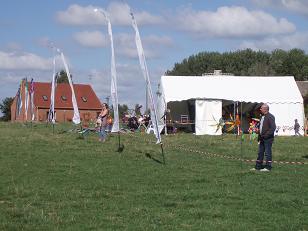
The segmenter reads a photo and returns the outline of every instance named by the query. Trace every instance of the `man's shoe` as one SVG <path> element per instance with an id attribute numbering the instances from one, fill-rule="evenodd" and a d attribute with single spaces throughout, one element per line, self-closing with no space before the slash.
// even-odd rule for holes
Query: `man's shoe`
<path id="1" fill-rule="evenodd" d="M 270 172 L 270 170 L 266 168 L 264 168 L 259 171 L 263 172 Z"/>

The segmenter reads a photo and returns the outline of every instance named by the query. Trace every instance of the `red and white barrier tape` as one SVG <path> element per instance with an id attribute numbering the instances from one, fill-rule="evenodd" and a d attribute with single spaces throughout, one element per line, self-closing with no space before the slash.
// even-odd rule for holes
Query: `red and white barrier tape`
<path id="1" fill-rule="evenodd" d="M 175 146 L 175 145 L 164 144 L 165 147 L 175 148 L 174 149 L 186 151 L 194 153 L 203 154 L 211 157 L 215 157 L 219 158 L 228 159 L 246 162 L 256 162 L 256 160 L 243 159 L 226 155 L 217 154 L 209 153 L 204 151 L 196 150 L 179 145 Z M 284 164 L 299 165 L 303 165 L 308 164 L 307 162 L 291 161 L 272 161 L 272 163 L 279 164 Z M 149 143 L 155 143 L 155 141 L 147 139 L 142 139 L 145 141 Z M 127 134 L 135 138 L 141 138 L 130 133 Z"/>

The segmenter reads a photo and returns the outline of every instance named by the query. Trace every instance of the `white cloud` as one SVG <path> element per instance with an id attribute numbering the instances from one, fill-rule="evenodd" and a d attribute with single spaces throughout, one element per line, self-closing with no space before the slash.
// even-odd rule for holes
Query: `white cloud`
<path id="1" fill-rule="evenodd" d="M 146 58 L 156 58 L 161 56 L 164 52 L 166 48 L 171 47 L 173 46 L 173 42 L 171 38 L 167 36 L 166 36 L 149 35 L 142 38 L 142 43 L 144 50 L 144 51 Z M 138 57 L 137 50 L 135 42 L 135 38 L 133 34 L 126 34 L 122 33 L 115 36 L 115 52 L 120 55 L 122 55 L 129 58 L 136 58 Z"/>
<path id="2" fill-rule="evenodd" d="M 6 46 L 7 49 L 11 51 L 18 51 L 22 50 L 22 48 L 21 44 L 14 42 L 9 42 Z"/>
<path id="3" fill-rule="evenodd" d="M 51 81 L 52 73 L 50 70 L 19 70 L 15 69 L 13 70 L 0 70 L 1 91 L 0 92 L 0 102 L 1 100 L 7 97 L 14 97 L 17 92 L 18 88 L 18 86 L 23 78 L 28 77 L 28 79 L 34 78 L 34 81 L 41 81 L 45 82 L 47 81 Z"/>
<path id="4" fill-rule="evenodd" d="M 136 61 L 136 65 L 125 65 L 117 64 L 117 83 L 119 103 L 122 104 L 126 104 L 132 106 L 137 103 L 144 104 L 141 100 L 145 97 L 142 95 L 146 92 L 140 89 L 144 89 L 144 80 L 139 66 Z M 99 98 L 103 101 L 106 101 L 106 97 L 110 96 L 110 74 L 109 70 L 102 70 L 100 71 L 96 70 L 92 70 L 91 76 L 91 82 L 94 89 Z"/>
<path id="5" fill-rule="evenodd" d="M 128 34 L 122 33 L 114 37 L 115 43 L 115 52 L 119 55 L 130 58 L 137 58 L 138 56 L 134 38 L 132 34 Z M 149 53 L 148 51 L 147 53 Z"/>
<path id="6" fill-rule="evenodd" d="M 191 9 L 187 9 L 179 11 L 174 25 L 179 29 L 194 33 L 199 36 L 229 38 L 231 37 L 236 38 L 251 38 L 279 34 L 287 34 L 295 31 L 295 25 L 284 18 L 280 18 L 278 19 L 267 13 L 262 11 L 250 11 L 243 7 L 232 6 L 232 7 L 219 7 L 216 12 L 206 11 L 195 11 Z"/>
<path id="7" fill-rule="evenodd" d="M 119 25 L 130 26 L 131 24 L 130 7 L 126 4 L 118 2 L 111 2 L 107 8 L 107 10 L 110 16 L 111 22 L 115 24 L 115 25 Z M 145 11 L 140 11 L 142 12 L 134 12 L 134 15 L 138 25 L 155 24 L 159 24 L 163 22 L 164 21 L 161 17 L 153 15 Z"/>
<path id="8" fill-rule="evenodd" d="M 308 1 L 306 0 L 250 0 L 256 5 L 262 7 L 272 7 L 276 8 L 285 9 L 292 12 L 295 12 L 306 15 L 308 14 Z"/>
<path id="9" fill-rule="evenodd" d="M 98 13 L 94 12 L 95 7 L 91 5 L 85 7 L 75 4 L 72 5 L 70 5 L 66 11 L 61 11 L 56 13 L 56 20 L 61 23 L 67 25 L 81 26 L 90 25 L 101 25 L 105 23 L 105 19 L 103 15 Z"/>
<path id="10" fill-rule="evenodd" d="M 119 104 L 127 104 L 132 109 L 136 103 L 145 106 L 145 99 L 146 95 L 145 86 L 145 81 L 142 74 L 138 61 L 136 61 L 135 64 L 117 64 L 117 76 L 118 92 Z M 101 100 L 106 101 L 105 97 L 110 96 L 110 74 L 109 70 L 91 70 L 91 83 L 96 93 Z M 153 70 L 149 73 L 152 85 L 153 94 L 155 94 L 160 76 L 165 72 L 161 70 Z"/>
<path id="11" fill-rule="evenodd" d="M 16 71 L 10 71 L 6 70 L 4 71 L 0 71 L 1 80 L 2 84 L 7 85 L 15 85 L 20 82 L 22 78 L 25 78 L 25 75 L 20 72 Z"/>
<path id="12" fill-rule="evenodd" d="M 279 4 L 279 2 L 282 0 L 250 0 L 254 5 L 262 7 L 266 7 Z"/>
<path id="13" fill-rule="evenodd" d="M 50 48 L 52 46 L 53 42 L 47 37 L 41 37 L 37 39 L 37 43 L 40 47 L 44 47 L 46 50 L 46 48 Z"/>
<path id="14" fill-rule="evenodd" d="M 30 69 L 43 70 L 47 70 L 51 69 L 51 63 L 52 63 L 50 59 L 46 59 L 32 53 L 24 53 L 4 52 L 0 51 L 0 69 L 9 70 L 26 70 Z"/>
<path id="15" fill-rule="evenodd" d="M 287 9 L 291 11 L 292 11 L 304 14 L 308 14 L 308 1 L 306 0 L 281 0 L 282 5 Z"/>
<path id="16" fill-rule="evenodd" d="M 148 35 L 150 36 L 148 36 L 144 38 L 144 42 L 148 45 L 153 44 L 154 46 L 159 45 L 167 46 L 169 47 L 173 46 L 173 41 L 170 37 L 166 36 Z"/>
<path id="17" fill-rule="evenodd" d="M 305 33 L 296 33 L 292 35 L 275 37 L 271 37 L 258 41 L 244 41 L 240 46 L 241 49 L 250 48 L 256 50 L 264 50 L 271 51 L 275 49 L 282 49 L 287 50 L 295 48 L 299 48 L 304 50 L 308 52 L 307 44 L 308 38 L 308 34 L 307 32 Z"/>
<path id="18" fill-rule="evenodd" d="M 106 20 L 102 14 L 98 12 L 94 12 L 94 8 L 100 8 L 90 5 L 85 7 L 75 4 L 70 5 L 66 11 L 60 11 L 56 13 L 56 20 L 61 23 L 67 25 L 81 26 L 90 25 L 101 25 L 106 24 Z M 108 6 L 106 10 L 107 11 L 111 21 L 111 23 L 115 25 L 130 26 L 131 24 L 130 8 L 127 4 L 118 2 L 111 2 Z M 153 15 L 145 11 L 144 11 L 134 13 L 138 25 L 153 24 L 158 24 L 163 22 L 163 19 L 161 17 Z"/>
<path id="19" fill-rule="evenodd" d="M 102 47 L 106 46 L 108 42 L 106 37 L 99 31 L 82 31 L 84 32 L 79 32 L 73 35 L 73 38 L 81 45 L 87 47 L 93 48 Z"/>

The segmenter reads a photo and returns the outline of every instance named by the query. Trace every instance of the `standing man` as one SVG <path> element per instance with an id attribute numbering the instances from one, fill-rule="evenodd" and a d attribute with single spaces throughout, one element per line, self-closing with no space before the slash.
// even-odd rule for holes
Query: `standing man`
<path id="1" fill-rule="evenodd" d="M 269 107 L 267 104 L 263 104 L 260 109 L 262 115 L 261 119 L 260 124 L 258 139 L 259 143 L 258 152 L 258 156 L 256 162 L 255 168 L 251 169 L 252 170 L 258 170 L 266 172 L 266 171 L 270 171 L 272 167 L 272 146 L 274 139 L 274 133 L 276 129 L 275 118 L 270 112 L 269 114 Z M 263 166 L 264 152 L 266 156 L 266 161 L 265 166 Z"/>

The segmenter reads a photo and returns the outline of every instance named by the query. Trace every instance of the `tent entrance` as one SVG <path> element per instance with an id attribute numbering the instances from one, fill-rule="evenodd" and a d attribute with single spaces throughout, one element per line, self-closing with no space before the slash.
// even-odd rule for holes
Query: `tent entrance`
<path id="1" fill-rule="evenodd" d="M 176 101 L 170 102 L 167 104 L 167 110 L 166 117 L 168 133 L 172 132 L 173 128 L 175 128 L 181 131 L 188 132 L 195 132 L 195 100 L 191 99 L 193 100 Z"/>
<path id="2" fill-rule="evenodd" d="M 225 121 L 232 121 L 236 120 L 237 115 L 238 117 L 241 121 L 241 127 L 244 132 L 244 133 L 248 133 L 249 125 L 253 117 L 254 118 L 260 118 L 260 108 L 262 104 L 263 103 L 237 102 L 227 100 L 223 100 L 222 103 L 222 119 Z M 230 126 L 226 125 L 223 129 L 223 132 L 227 132 L 227 130 Z M 235 133 L 238 131 L 232 131 Z"/>
<path id="3" fill-rule="evenodd" d="M 226 131 L 230 125 L 226 126 L 221 126 L 221 118 L 225 121 L 235 121 L 237 114 L 242 121 L 242 128 L 244 132 L 247 132 L 249 128 L 249 124 L 252 118 L 259 118 L 259 109 L 262 103 L 256 103 L 236 102 L 227 100 L 205 99 L 191 99 L 189 100 L 168 102 L 166 116 L 168 133 L 172 131 L 175 126 L 179 130 L 187 132 L 193 132 L 197 135 L 202 135 L 206 134 L 213 135 L 219 135 Z M 233 130 L 230 132 L 238 132 Z"/>

